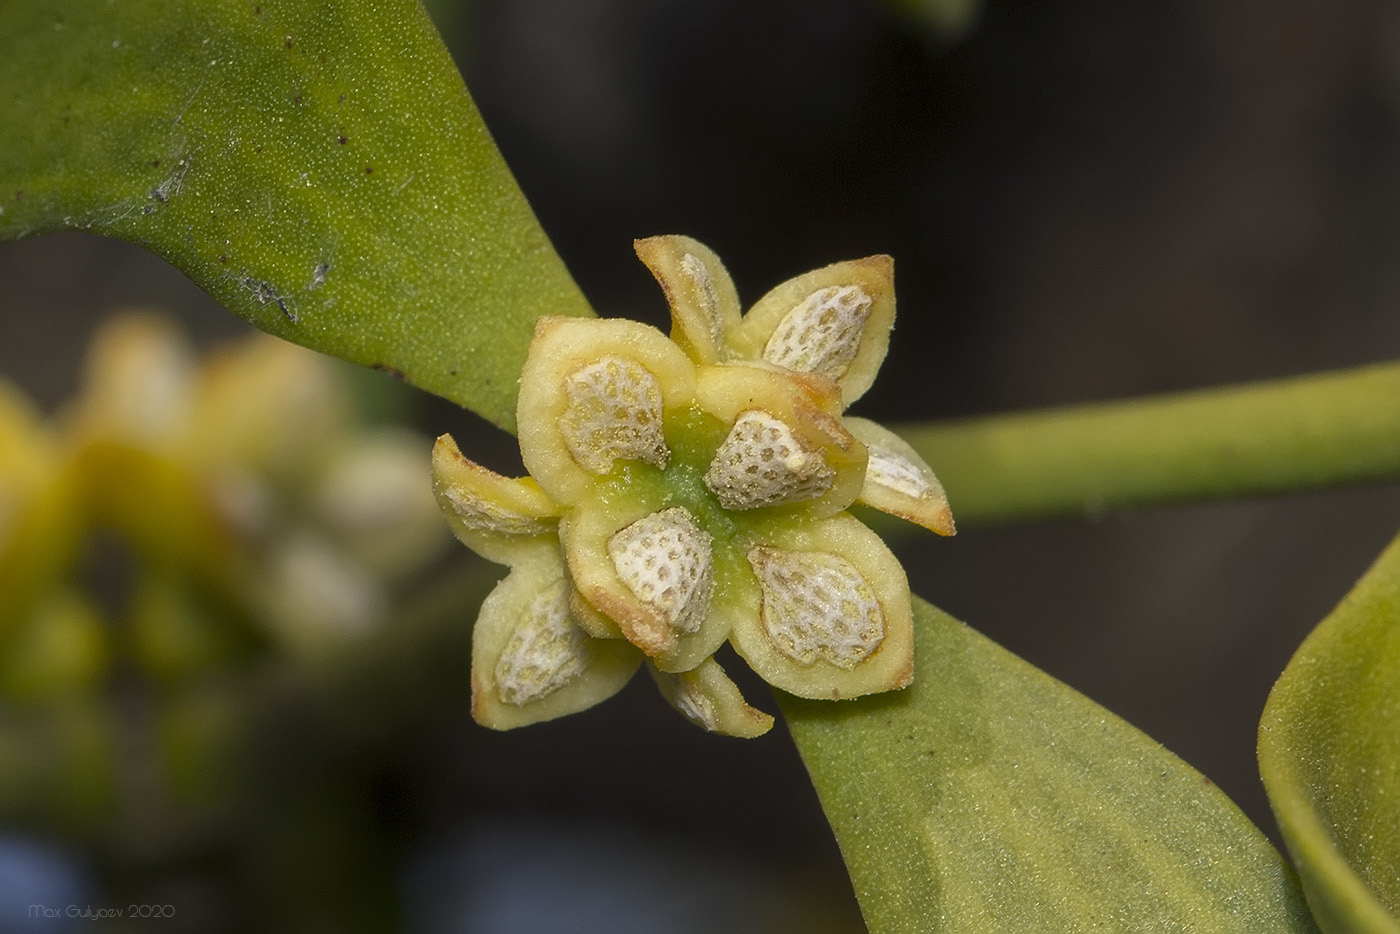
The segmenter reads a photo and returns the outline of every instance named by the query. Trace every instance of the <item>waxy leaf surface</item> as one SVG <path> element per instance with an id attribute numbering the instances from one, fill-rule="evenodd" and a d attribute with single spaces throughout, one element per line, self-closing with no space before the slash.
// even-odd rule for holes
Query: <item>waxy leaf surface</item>
<path id="1" fill-rule="evenodd" d="M 1303 643 L 1271 693 L 1260 728 L 1259 758 L 1266 789 L 1318 921 L 1325 932 L 1400 933 L 1400 542 L 1396 540 L 1341 603 Z"/>
<path id="2" fill-rule="evenodd" d="M 925 602 L 915 599 L 916 669 L 914 685 L 905 691 L 838 704 L 783 697 L 782 708 L 836 834 L 872 934 L 1119 931 L 1302 932 L 1315 930 L 1295 878 L 1269 842 L 1213 784 L 1133 727 Z"/>
<path id="3" fill-rule="evenodd" d="M 48 0 L 0 3 L 0 238 L 83 229 L 137 243 L 166 258 L 227 307 L 265 331 L 340 357 L 398 373 L 414 384 L 464 405 L 502 426 L 513 427 L 516 382 L 537 316 L 591 313 L 517 188 L 424 11 L 413 0 Z"/>

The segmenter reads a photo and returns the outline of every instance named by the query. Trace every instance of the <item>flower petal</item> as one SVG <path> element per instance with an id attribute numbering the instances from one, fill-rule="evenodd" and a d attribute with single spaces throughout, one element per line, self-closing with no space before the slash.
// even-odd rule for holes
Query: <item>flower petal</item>
<path id="1" fill-rule="evenodd" d="M 867 457 L 862 445 L 843 428 L 834 413 L 840 404 L 830 381 L 811 379 L 794 380 L 790 374 L 751 366 L 702 367 L 697 391 L 702 408 L 732 426 L 709 465 L 703 481 L 725 509 L 742 510 L 802 503 L 816 516 L 830 515 L 847 508 L 861 489 Z"/>
<path id="2" fill-rule="evenodd" d="M 14 387 L 0 379 L 0 632 L 38 596 L 67 576 L 84 544 L 79 530 L 81 499 L 73 494 L 79 476 L 75 471 L 62 469 L 58 440 L 44 423 L 38 410 Z"/>
<path id="3" fill-rule="evenodd" d="M 575 587 L 571 595 L 571 611 L 577 624 L 589 635 L 601 639 L 622 639 L 626 638 L 617 623 L 589 603 Z"/>
<path id="4" fill-rule="evenodd" d="M 864 485 L 857 501 L 922 526 L 941 535 L 953 535 L 956 529 L 944 489 L 932 470 L 911 446 L 896 434 L 873 421 L 848 416 L 843 422 L 844 427 L 866 446 L 869 456 Z"/>
<path id="5" fill-rule="evenodd" d="M 514 628 L 493 668 L 497 696 L 505 703 L 514 706 L 525 706 L 559 689 L 584 670 L 587 660 L 587 635 L 570 621 L 567 580 L 562 579 L 533 594 L 525 606 L 521 623 Z"/>
<path id="6" fill-rule="evenodd" d="M 531 550 L 485 600 L 472 637 L 472 714 L 478 723 L 496 729 L 508 729 L 581 711 L 613 695 L 625 685 L 641 662 L 641 655 L 625 642 L 593 640 L 577 627 L 570 611 L 570 585 L 556 547 L 544 544 Z"/>
<path id="7" fill-rule="evenodd" d="M 537 546 L 545 537 L 554 538 L 562 509 L 546 496 L 532 478 L 507 478 L 471 461 L 464 456 L 451 436 L 444 434 L 437 439 L 432 452 L 433 487 L 439 505 L 457 538 L 478 554 L 497 563 L 512 564 L 520 548 Z"/>
<path id="8" fill-rule="evenodd" d="M 753 738 L 767 733 L 773 725 L 773 717 L 750 706 L 745 700 L 737 687 L 713 658 L 708 658 L 691 671 L 676 673 L 662 672 L 652 665 L 646 666 L 665 699 L 691 722 L 710 732 L 745 738 Z"/>
<path id="9" fill-rule="evenodd" d="M 626 503 L 608 502 L 600 498 L 583 503 L 561 522 L 560 533 L 571 576 L 582 600 L 616 624 L 625 638 L 655 660 L 660 667 L 670 671 L 691 669 L 723 643 L 732 621 L 732 593 L 717 601 L 715 558 L 712 539 L 688 510 L 678 505 L 658 509 L 656 503 L 640 500 Z"/>
<path id="10" fill-rule="evenodd" d="M 611 472 L 616 461 L 637 461 L 663 468 L 669 456 L 664 437 L 665 412 L 690 405 L 694 384 L 694 367 L 678 347 L 658 331 L 635 321 L 541 317 L 523 370 L 517 413 L 521 451 L 525 466 L 552 498 L 569 506 L 576 502 L 599 476 Z"/>
<path id="11" fill-rule="evenodd" d="M 725 268 L 713 251 L 692 238 L 676 235 L 667 235 L 638 240 L 633 243 L 638 256 L 653 273 L 666 295 L 672 314 L 672 338 L 698 364 L 723 363 L 731 357 L 726 336 L 737 330 L 741 319 L 739 300 L 732 282 Z"/>
<path id="12" fill-rule="evenodd" d="M 912 603 L 903 569 L 878 536 L 848 514 L 830 519 L 778 532 L 749 548 L 748 559 L 763 595 L 758 614 L 735 625 L 730 638 L 738 652 L 770 683 L 799 697 L 839 699 L 903 687 L 912 680 Z"/>
<path id="13" fill-rule="evenodd" d="M 769 292 L 745 316 L 733 342 L 743 355 L 796 371 L 823 376 L 840 383 L 844 406 L 849 406 L 870 387 L 886 354 L 894 315 L 893 260 L 882 255 L 830 265 L 787 281 Z"/>

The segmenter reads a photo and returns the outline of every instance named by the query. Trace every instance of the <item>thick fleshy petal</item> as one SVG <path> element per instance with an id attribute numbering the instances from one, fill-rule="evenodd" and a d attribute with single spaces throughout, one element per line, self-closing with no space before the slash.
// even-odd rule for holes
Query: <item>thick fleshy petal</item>
<path id="1" fill-rule="evenodd" d="M 667 235 L 638 240 L 633 243 L 638 256 L 652 272 L 666 295 L 672 314 L 672 339 L 698 364 L 714 364 L 726 362 L 732 355 L 727 344 L 727 336 L 737 330 L 741 319 L 739 299 L 727 271 L 713 251 L 692 238 L 676 235 Z"/>
<path id="2" fill-rule="evenodd" d="M 823 552 L 799 552 L 757 545 L 748 552 L 748 558 L 763 591 L 761 623 L 780 652 L 808 667 L 819 658 L 849 671 L 869 658 L 879 647 L 885 636 L 884 614 L 870 584 L 852 563 L 838 554 Z"/>
<path id="3" fill-rule="evenodd" d="M 624 637 L 654 659 L 659 666 L 667 671 L 689 670 L 723 644 L 733 620 L 733 594 L 718 594 L 713 540 L 687 509 L 640 500 L 626 503 L 609 503 L 596 499 L 570 512 L 561 523 L 560 534 L 571 576 L 581 598 L 601 614 L 616 623 Z"/>
<path id="4" fill-rule="evenodd" d="M 702 367 L 697 390 L 701 407 L 731 427 L 704 475 L 704 482 L 723 507 L 734 511 L 803 503 L 813 516 L 828 516 L 847 508 L 862 488 L 867 457 L 863 445 L 844 429 L 834 411 L 839 410 L 839 398 L 831 382 L 815 378 L 794 379 L 791 374 L 753 366 Z"/>
<path id="5" fill-rule="evenodd" d="M 647 668 L 665 699 L 691 722 L 710 732 L 744 738 L 753 738 L 767 733 L 773 725 L 773 717 L 750 706 L 737 687 L 713 658 L 707 658 L 693 670 L 679 673 L 662 672 L 650 664 Z"/>
<path id="6" fill-rule="evenodd" d="M 949 536 L 955 533 L 954 521 L 943 487 L 931 469 L 911 446 L 896 434 L 873 421 L 848 416 L 843 422 L 844 427 L 865 445 L 869 455 L 864 485 L 857 502 L 913 522 L 941 535 Z"/>
<path id="7" fill-rule="evenodd" d="M 472 714 L 478 723 L 496 729 L 507 729 L 578 712 L 612 696 L 624 686 L 641 662 L 641 655 L 624 641 L 592 639 L 578 627 L 570 610 L 570 584 L 555 546 L 543 545 L 524 555 L 483 603 L 472 640 Z"/>
<path id="8" fill-rule="evenodd" d="M 436 440 L 432 455 L 433 488 L 440 507 L 457 538 L 474 551 L 489 560 L 504 564 L 513 564 L 521 548 L 529 549 L 554 538 L 562 509 L 543 493 L 532 478 L 507 478 L 471 461 L 463 455 L 451 435 L 442 435 Z"/>
<path id="9" fill-rule="evenodd" d="M 638 460 L 659 468 L 665 467 L 669 454 L 664 435 L 661 384 L 647 368 L 629 358 L 606 354 L 564 378 L 568 405 L 560 419 L 559 428 L 570 454 L 590 473 L 601 475 L 610 471 L 615 460 Z"/>
<path id="10" fill-rule="evenodd" d="M 886 353 L 894 315 L 893 260 L 881 255 L 830 265 L 782 283 L 767 294 L 745 315 L 732 342 L 745 358 L 762 360 L 791 370 L 823 376 L 840 383 L 844 408 L 860 397 L 873 382 Z"/>
<path id="11" fill-rule="evenodd" d="M 571 594 L 571 609 L 576 623 L 589 635 L 601 639 L 622 639 L 626 638 L 618 624 L 588 602 L 586 598 L 575 587 Z"/>
<path id="12" fill-rule="evenodd" d="M 902 567 L 878 536 L 848 514 L 775 532 L 750 547 L 747 557 L 762 594 L 758 614 L 735 625 L 730 639 L 749 665 L 773 685 L 796 695 L 817 699 L 840 699 L 905 687 L 912 679 L 912 612 L 909 588 Z"/>
<path id="13" fill-rule="evenodd" d="M 58 442 L 44 424 L 39 410 L 16 388 L 0 379 L 0 554 L 10 547 L 34 549 L 34 541 L 26 541 L 16 534 L 21 528 L 21 517 L 46 488 L 54 485 L 61 475 Z M 3 588 L 0 588 L 0 603 L 4 602 Z"/>
<path id="14" fill-rule="evenodd" d="M 517 413 L 522 458 L 528 471 L 554 500 L 572 506 L 599 477 L 610 472 L 617 461 L 637 461 L 661 468 L 669 456 L 664 437 L 665 413 L 691 405 L 694 389 L 694 366 L 681 350 L 657 330 L 634 321 L 541 317 L 522 374 Z"/>

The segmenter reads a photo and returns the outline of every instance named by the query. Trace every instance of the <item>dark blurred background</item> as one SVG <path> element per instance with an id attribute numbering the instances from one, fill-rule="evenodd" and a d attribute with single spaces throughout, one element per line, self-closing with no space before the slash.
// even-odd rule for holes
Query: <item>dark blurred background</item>
<path id="1" fill-rule="evenodd" d="M 938 30 L 916 7 L 855 0 L 684 2 L 533 0 L 433 6 L 486 121 L 555 244 L 599 312 L 664 323 L 665 303 L 630 242 L 657 233 L 690 233 L 725 259 L 747 304 L 784 278 L 828 262 L 884 251 L 896 257 L 899 313 L 890 359 L 857 413 L 885 420 L 943 418 L 1161 392 L 1361 364 L 1400 356 L 1400 7 L 1380 0 L 1186 0 L 1172 4 L 992 0 L 961 38 Z M 780 729 L 756 742 L 715 739 L 685 726 L 641 679 L 612 702 L 576 718 L 502 735 L 473 726 L 462 702 L 405 735 L 382 779 L 381 818 L 399 833 L 407 906 L 417 930 L 859 930 L 838 854 L 794 751 Z M 962 532 L 953 539 L 902 545 L 914 590 L 1142 728 L 1206 774 L 1274 835 L 1254 763 L 1254 729 L 1270 685 L 1298 644 L 1400 526 L 1400 491 L 1393 486 Z M 244 330 L 162 261 L 120 244 L 67 235 L 0 246 L 0 368 L 51 408 L 74 391 L 79 353 L 94 319 L 130 304 L 171 309 L 206 340 Z M 503 449 L 490 428 L 447 405 L 423 399 L 418 420 L 425 432 L 453 431 L 465 447 Z M 576 907 L 599 925 L 571 927 L 548 913 L 560 903 Z"/>

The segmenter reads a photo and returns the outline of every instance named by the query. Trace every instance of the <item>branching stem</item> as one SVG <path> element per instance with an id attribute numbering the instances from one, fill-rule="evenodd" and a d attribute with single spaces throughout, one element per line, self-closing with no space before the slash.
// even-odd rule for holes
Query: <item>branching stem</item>
<path id="1" fill-rule="evenodd" d="M 1078 514 L 1092 515 L 1125 507 L 1310 489 L 1362 481 L 1400 478 L 1400 362 L 1343 371 L 1170 395 L 933 424 L 900 426 L 899 431 L 936 470 L 945 487 L 958 525 L 966 526 Z"/>

